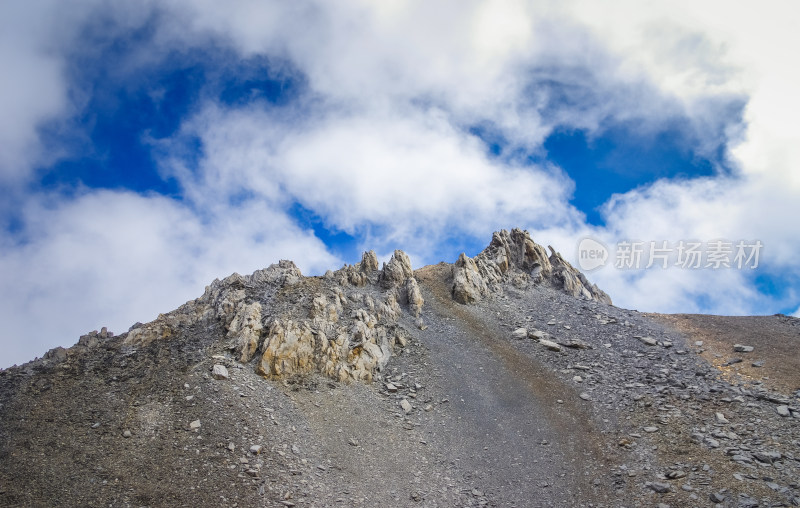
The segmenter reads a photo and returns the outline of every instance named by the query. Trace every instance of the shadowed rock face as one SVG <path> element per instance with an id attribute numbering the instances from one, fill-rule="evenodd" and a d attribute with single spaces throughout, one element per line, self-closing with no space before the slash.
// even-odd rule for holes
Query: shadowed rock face
<path id="1" fill-rule="evenodd" d="M 463 304 L 469 304 L 477 302 L 491 294 L 501 293 L 502 283 L 511 282 L 515 287 L 523 288 L 530 284 L 546 283 L 575 297 L 611 304 L 611 298 L 596 286 L 588 281 L 585 276 L 572 266 L 558 253 L 550 247 L 551 255 L 548 257 L 544 248 L 533 241 L 527 232 L 515 228 L 510 231 L 504 230 L 494 233 L 490 245 L 474 258 L 470 258 L 462 253 L 453 268 L 453 282 L 452 295 L 454 300 Z"/>

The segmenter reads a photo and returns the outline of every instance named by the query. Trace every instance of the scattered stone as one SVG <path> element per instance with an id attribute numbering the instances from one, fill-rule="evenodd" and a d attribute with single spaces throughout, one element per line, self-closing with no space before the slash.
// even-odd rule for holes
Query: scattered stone
<path id="1" fill-rule="evenodd" d="M 758 368 L 763 367 L 765 363 L 763 360 L 758 360 L 760 361 L 755 361 L 751 363 L 751 366 L 754 367 Z"/>
<path id="2" fill-rule="evenodd" d="M 579 396 L 582 400 L 589 401 L 591 401 L 591 397 L 589 393 L 585 392 L 581 392 Z"/>
<path id="3" fill-rule="evenodd" d="M 557 352 L 561 352 L 561 347 L 556 343 L 552 341 L 543 339 L 539 341 L 539 345 L 540 344 L 549 350 Z"/>
<path id="4" fill-rule="evenodd" d="M 738 344 L 734 344 L 733 348 L 735 352 L 746 353 L 753 352 L 754 348 L 755 347 Z"/>
<path id="5" fill-rule="evenodd" d="M 390 382 L 387 382 L 385 385 L 388 392 L 391 393 L 396 393 L 398 390 L 397 386 Z"/>
<path id="6" fill-rule="evenodd" d="M 704 343 L 703 341 L 695 341 L 695 346 L 700 347 L 702 347 Z"/>
<path id="7" fill-rule="evenodd" d="M 529 332 L 529 336 L 534 339 L 537 340 L 548 339 L 550 336 L 547 332 L 536 330 L 537 331 Z"/>
<path id="8" fill-rule="evenodd" d="M 235 445 L 233 442 L 229 442 L 227 446 L 227 449 L 232 452 L 235 451 Z"/>
<path id="9" fill-rule="evenodd" d="M 96 429 L 100 427 L 101 426 L 100 422 L 96 422 L 91 425 L 92 430 L 93 429 Z"/>
<path id="10" fill-rule="evenodd" d="M 644 344 L 650 346 L 655 346 L 659 343 L 656 340 L 651 337 L 636 337 Z"/>
<path id="11" fill-rule="evenodd" d="M 783 454 L 773 451 L 765 452 L 767 451 L 761 451 L 759 452 L 754 452 L 752 456 L 762 463 L 771 464 L 781 459 Z"/>
<path id="12" fill-rule="evenodd" d="M 743 359 L 739 358 L 733 358 L 731 359 L 722 365 L 723 366 L 729 366 L 743 362 Z"/>
<path id="13" fill-rule="evenodd" d="M 658 493 L 667 493 L 671 491 L 671 487 L 669 484 L 660 482 L 647 482 L 645 485 L 655 492 Z"/>
<path id="14" fill-rule="evenodd" d="M 723 494 L 719 493 L 712 493 L 709 495 L 709 499 L 714 503 L 721 503 L 725 500 L 725 496 Z"/>
<path id="15" fill-rule="evenodd" d="M 123 437 L 126 438 L 131 438 L 132 436 L 132 435 L 131 431 L 126 429 L 126 430 L 123 431 Z"/>
<path id="16" fill-rule="evenodd" d="M 787 417 L 791 415 L 789 407 L 786 405 L 780 405 L 776 407 L 776 410 L 779 415 L 783 417 Z"/>
<path id="17" fill-rule="evenodd" d="M 215 379 L 220 380 L 224 380 L 229 378 L 229 374 L 227 369 L 224 365 L 218 364 L 214 364 L 212 371 L 212 375 Z"/>
<path id="18" fill-rule="evenodd" d="M 730 423 L 724 415 L 724 414 L 720 412 L 716 412 L 715 415 L 716 422 L 720 424 L 728 424 Z"/>
<path id="19" fill-rule="evenodd" d="M 413 409 L 412 404 L 411 406 L 410 402 L 406 399 L 405 398 L 401 400 L 400 405 L 403 410 L 406 414 L 410 413 Z"/>
<path id="20" fill-rule="evenodd" d="M 756 508 L 759 506 L 759 502 L 751 497 L 745 494 L 739 494 L 738 508 Z"/>
<path id="21" fill-rule="evenodd" d="M 528 334 L 528 333 L 527 329 L 523 328 L 518 328 L 512 332 L 512 337 L 519 340 L 527 338 Z"/>
<path id="22" fill-rule="evenodd" d="M 580 383 L 583 381 L 583 378 L 580 376 L 577 375 L 572 378 L 573 382 Z"/>
<path id="23" fill-rule="evenodd" d="M 263 447 L 261 445 L 255 444 L 257 445 L 252 445 L 249 449 L 249 450 L 252 454 L 259 455 Z"/>
<path id="24" fill-rule="evenodd" d="M 561 345 L 573 349 L 591 349 L 590 345 L 584 341 L 579 339 L 569 339 L 567 340 L 561 340 L 557 342 Z"/>
<path id="25" fill-rule="evenodd" d="M 652 426 L 646 426 L 648 427 L 644 427 L 643 430 L 648 433 L 654 433 L 658 431 L 659 430 L 658 427 Z"/>
<path id="26" fill-rule="evenodd" d="M 357 447 L 359 446 L 359 442 L 356 440 L 352 438 L 351 437 L 348 441 L 348 445 L 349 444 L 352 446 Z"/>
<path id="27" fill-rule="evenodd" d="M 195 420 L 191 422 L 190 421 L 189 427 L 190 429 L 195 430 L 200 428 L 201 427 L 201 423 L 200 420 Z"/>

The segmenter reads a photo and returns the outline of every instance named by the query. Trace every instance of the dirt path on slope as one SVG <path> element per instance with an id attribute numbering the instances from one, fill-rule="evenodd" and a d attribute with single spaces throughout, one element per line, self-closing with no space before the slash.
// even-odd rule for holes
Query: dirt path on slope
<path id="1" fill-rule="evenodd" d="M 503 506 L 578 506 L 593 499 L 592 481 L 603 474 L 598 468 L 602 461 L 600 434 L 593 426 L 589 403 L 581 400 L 573 388 L 564 384 L 547 368 L 514 348 L 501 330 L 487 328 L 487 320 L 478 316 L 481 308 L 459 305 L 451 300 L 448 283 L 449 268 L 435 265 L 418 270 L 415 275 L 424 291 L 426 320 L 431 329 L 421 335 L 434 359 L 440 359 L 434 367 L 441 375 L 442 388 L 449 393 L 454 415 L 448 438 L 454 460 L 459 460 L 462 467 L 473 470 Z"/>

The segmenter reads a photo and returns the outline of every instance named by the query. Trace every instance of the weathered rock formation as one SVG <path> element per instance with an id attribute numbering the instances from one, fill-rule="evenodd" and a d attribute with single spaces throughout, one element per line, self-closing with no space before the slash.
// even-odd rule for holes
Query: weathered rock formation
<path id="1" fill-rule="evenodd" d="M 210 284 L 202 296 L 147 324 L 133 326 L 124 339 L 125 344 L 135 346 L 176 337 L 183 329 L 200 324 L 206 328 L 219 327 L 228 348 L 240 363 L 252 363 L 259 374 L 273 379 L 318 373 L 340 381 L 371 381 L 377 372 L 382 371 L 397 348 L 405 346 L 410 335 L 399 321 L 405 309 L 422 329 L 425 325 L 421 317 L 424 301 L 409 258 L 398 249 L 381 269 L 374 251 L 365 252 L 360 262 L 327 273 L 322 277 L 304 277 L 292 261 L 283 261 L 247 276 L 236 274 Z M 577 297 L 609 303 L 610 299 L 554 251 L 548 258 L 544 248 L 532 241 L 527 232 L 515 229 L 495 233 L 490 245 L 474 259 L 462 254 L 453 268 L 453 298 L 460 303 L 472 303 L 499 292 L 508 282 L 522 289 L 530 284 L 547 283 Z"/>
<path id="2" fill-rule="evenodd" d="M 519 229 L 494 232 L 491 244 L 474 258 L 470 258 L 462 253 L 453 268 L 453 280 L 452 295 L 455 301 L 464 304 L 474 303 L 491 294 L 502 292 L 502 283 L 512 283 L 515 287 L 523 288 L 530 284 L 546 283 L 577 297 L 610 304 L 611 300 L 609 296 L 587 280 L 585 276 L 573 267 L 558 253 L 550 247 L 551 255 L 548 257 L 544 248 L 533 241 L 527 232 Z"/>
<path id="3" fill-rule="evenodd" d="M 382 370 L 397 347 L 405 346 L 409 335 L 398 323 L 404 305 L 414 317 L 419 317 L 424 303 L 407 254 L 398 250 L 379 271 L 376 253 L 365 252 L 360 263 L 346 266 L 335 272 L 330 271 L 323 277 L 305 278 L 291 261 L 283 261 L 247 276 L 234 274 L 221 281 L 217 280 L 207 287 L 202 297 L 187 303 L 170 313 L 161 315 L 153 322 L 132 327 L 124 339 L 126 346 L 146 345 L 156 340 L 167 340 L 177 335 L 180 329 L 200 323 L 210 326 L 219 325 L 235 358 L 244 365 L 255 360 L 255 370 L 266 377 L 283 378 L 317 372 L 340 381 L 371 381 L 375 373 Z M 265 315 L 264 309 L 271 309 L 272 315 Z"/>

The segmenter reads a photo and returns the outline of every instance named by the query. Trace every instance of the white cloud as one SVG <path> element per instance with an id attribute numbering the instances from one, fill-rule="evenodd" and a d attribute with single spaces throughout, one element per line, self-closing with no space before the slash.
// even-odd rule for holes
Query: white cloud
<path id="1" fill-rule="evenodd" d="M 256 107 L 227 111 L 212 107 L 193 120 L 184 132 L 201 136 L 206 155 L 196 176 L 179 169 L 175 173 L 186 185 L 188 194 L 202 204 L 245 191 L 255 193 L 272 202 L 297 202 L 321 215 L 333 227 L 353 233 L 363 232 L 371 226 L 382 229 L 383 241 L 417 242 L 422 238 L 432 238 L 448 229 L 472 234 L 485 233 L 498 225 L 533 218 L 559 224 L 574 220 L 575 212 L 565 205 L 571 184 L 561 173 L 535 166 L 519 167 L 488 158 L 483 145 L 477 138 L 454 127 L 439 110 L 373 111 L 356 115 L 324 114 L 309 121 L 288 121 L 280 113 Z"/>

